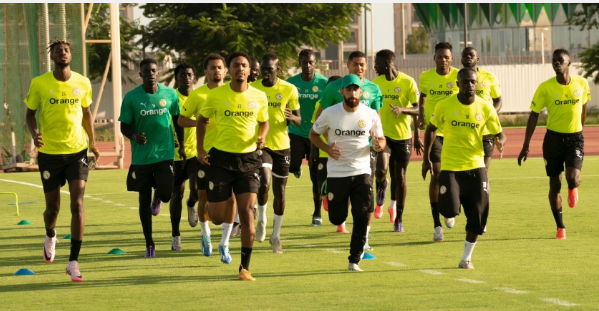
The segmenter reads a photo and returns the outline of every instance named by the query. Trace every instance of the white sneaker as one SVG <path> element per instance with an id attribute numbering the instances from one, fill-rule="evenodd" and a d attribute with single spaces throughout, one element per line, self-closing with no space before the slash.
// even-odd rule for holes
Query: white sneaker
<path id="1" fill-rule="evenodd" d="M 465 269 L 475 269 L 471 261 L 469 260 L 466 261 L 462 260 L 461 260 L 458 266 L 458 268 Z"/>
<path id="2" fill-rule="evenodd" d="M 455 217 L 451 217 L 453 218 L 444 218 L 445 226 L 446 224 L 447 228 L 453 228 L 455 224 Z"/>
<path id="3" fill-rule="evenodd" d="M 196 227 L 198 223 L 199 219 L 199 217 L 194 203 L 194 206 L 189 206 L 189 199 L 187 200 L 188 214 L 188 221 L 191 227 Z"/>
<path id="4" fill-rule="evenodd" d="M 181 237 L 179 236 L 174 236 L 176 237 L 172 237 L 172 245 L 171 250 L 176 251 L 182 251 L 181 241 Z"/>
<path id="5" fill-rule="evenodd" d="M 440 226 L 436 227 L 435 226 L 434 241 L 439 242 L 444 240 L 444 236 L 442 227 Z"/>
<path id="6" fill-rule="evenodd" d="M 353 271 L 363 271 L 359 266 L 357 263 L 349 263 L 348 270 Z"/>
<path id="7" fill-rule="evenodd" d="M 56 232 L 54 229 L 55 236 L 51 238 L 46 235 L 45 238 L 45 242 L 43 250 L 43 255 L 45 262 L 50 263 L 52 263 L 55 257 L 55 245 L 57 240 L 56 237 Z"/>
<path id="8" fill-rule="evenodd" d="M 83 282 L 83 278 L 80 272 L 77 261 L 69 261 L 68 265 L 66 269 L 66 274 L 70 276 L 70 277 L 73 282 Z"/>
<path id="9" fill-rule="evenodd" d="M 269 241 L 272 246 L 273 253 L 283 253 L 282 246 L 280 242 L 280 239 L 276 237 L 271 237 Z"/>
<path id="10" fill-rule="evenodd" d="M 266 234 L 266 222 L 260 221 L 257 222 L 257 223 L 255 235 L 255 240 L 259 242 L 263 242 L 265 240 Z"/>
<path id="11" fill-rule="evenodd" d="M 234 223 L 231 233 L 231 236 L 235 237 L 241 234 L 241 228 L 240 223 Z"/>

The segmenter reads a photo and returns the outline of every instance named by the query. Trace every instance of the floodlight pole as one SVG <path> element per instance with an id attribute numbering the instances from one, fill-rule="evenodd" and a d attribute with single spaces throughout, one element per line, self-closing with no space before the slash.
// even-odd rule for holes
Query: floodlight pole
<path id="1" fill-rule="evenodd" d="M 467 26 L 468 20 L 468 12 L 467 3 L 464 3 L 464 48 L 467 47 L 468 39 L 467 40 L 468 34 L 468 24 Z"/>

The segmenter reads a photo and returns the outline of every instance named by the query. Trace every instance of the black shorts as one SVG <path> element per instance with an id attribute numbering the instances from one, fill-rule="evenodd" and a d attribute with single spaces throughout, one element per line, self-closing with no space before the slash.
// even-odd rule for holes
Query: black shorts
<path id="1" fill-rule="evenodd" d="M 317 169 L 317 180 L 319 193 L 323 193 L 322 191 L 322 187 L 324 183 L 327 179 L 327 168 L 328 158 L 324 157 L 326 158 L 318 158 L 316 165 Z M 326 188 L 325 191 L 326 193 Z"/>
<path id="2" fill-rule="evenodd" d="M 371 204 L 373 196 L 372 185 L 372 177 L 368 174 L 363 174 L 359 175 L 346 177 L 327 178 L 327 194 L 329 213 L 344 215 L 343 220 L 347 217 L 348 211 L 348 202 L 351 200 L 352 209 L 357 208 L 362 209 L 370 213 L 374 212 L 373 204 Z"/>
<path id="3" fill-rule="evenodd" d="M 411 157 L 413 146 L 412 139 L 398 140 L 394 140 L 390 138 L 385 136 L 386 142 L 386 147 L 384 151 L 385 152 L 390 154 L 390 159 L 395 162 L 399 163 L 406 166 L 409 162 Z"/>
<path id="4" fill-rule="evenodd" d="M 205 191 L 207 189 L 208 183 L 209 178 L 207 174 L 207 166 L 197 162 L 196 169 L 197 169 L 196 173 L 197 179 L 197 189 L 199 190 L 203 190 Z"/>
<path id="5" fill-rule="evenodd" d="M 287 178 L 289 174 L 290 162 L 290 149 L 278 150 L 272 150 L 268 148 L 266 148 L 257 151 L 261 158 L 262 163 L 262 167 L 267 167 L 271 169 L 272 175 L 278 178 Z"/>
<path id="6" fill-rule="evenodd" d="M 459 215 L 460 204 L 462 205 L 467 219 L 466 229 L 470 232 L 482 235 L 486 225 L 489 209 L 488 179 L 485 167 L 466 171 L 441 171 L 439 178 L 439 195 L 438 204 L 440 213 L 447 218 L 451 218 Z"/>
<path id="7" fill-rule="evenodd" d="M 483 146 L 484 152 L 484 157 L 487 158 L 492 157 L 495 145 L 495 142 L 494 135 L 490 134 L 488 135 L 484 135 L 482 139 Z"/>
<path id="8" fill-rule="evenodd" d="M 543 143 L 543 154 L 547 176 L 556 177 L 560 175 L 564 170 L 564 166 L 574 168 L 581 170 L 583 162 L 584 152 L 584 138 L 582 132 L 572 133 L 559 133 L 549 130 L 547 130 Z"/>
<path id="9" fill-rule="evenodd" d="M 197 168 L 198 162 L 196 156 L 185 161 L 185 165 L 183 165 L 183 161 L 174 161 L 174 176 L 175 174 L 174 182 L 174 186 L 178 186 L 184 183 L 188 179 L 195 178 L 197 172 Z"/>
<path id="10" fill-rule="evenodd" d="M 87 148 L 79 152 L 71 154 L 65 154 L 55 155 L 38 152 L 38 164 L 43 186 L 44 193 L 49 193 L 65 185 L 66 181 L 81 180 L 87 181 L 89 169 L 89 164 L 87 156 Z"/>
<path id="11" fill-rule="evenodd" d="M 309 139 L 289 132 L 291 155 L 290 153 L 291 160 L 290 158 L 289 172 L 295 172 L 299 171 L 302 164 L 303 159 L 309 159 L 311 151 L 311 143 Z"/>
<path id="12" fill-rule="evenodd" d="M 257 193 L 260 185 L 259 169 L 262 164 L 260 157 L 257 150 L 249 153 L 231 153 L 219 150 L 213 147 L 209 153 L 210 157 L 209 159 L 210 165 L 206 167 L 208 178 L 207 196 L 209 202 L 220 202 L 228 200 L 231 196 L 232 192 L 236 194 L 249 193 Z"/>
<path id="13" fill-rule="evenodd" d="M 169 192 L 165 190 L 165 192 L 172 193 L 172 189 L 174 184 L 174 160 L 168 160 L 151 164 L 143 165 L 132 165 L 130 166 L 127 178 L 127 190 L 130 191 L 141 192 L 153 188 L 158 188 L 165 189 L 170 187 L 171 191 Z"/>
<path id="14" fill-rule="evenodd" d="M 436 136 L 436 138 L 431 148 L 429 158 L 432 163 L 440 163 L 441 161 L 441 156 L 444 138 L 441 136 Z"/>

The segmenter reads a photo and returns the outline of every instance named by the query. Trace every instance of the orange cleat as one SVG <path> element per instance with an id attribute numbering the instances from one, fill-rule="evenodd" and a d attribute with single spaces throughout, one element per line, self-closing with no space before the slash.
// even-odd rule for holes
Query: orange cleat
<path id="1" fill-rule="evenodd" d="M 326 197 L 324 197 L 322 201 L 322 204 L 325 211 L 328 212 L 328 198 Z"/>
<path id="2" fill-rule="evenodd" d="M 578 192 L 577 188 L 572 188 L 574 189 L 568 189 L 568 204 L 570 208 L 574 208 L 576 205 L 578 201 Z"/>
<path id="3" fill-rule="evenodd" d="M 342 224 L 338 226 L 336 232 L 340 233 L 349 234 L 350 232 L 346 229 L 345 224 Z"/>
<path id="4" fill-rule="evenodd" d="M 377 205 L 374 212 L 374 216 L 376 219 L 380 219 L 382 216 L 383 215 L 383 211 L 382 206 L 378 205 Z"/>
<path id="5" fill-rule="evenodd" d="M 389 207 L 388 210 L 390 217 L 390 222 L 393 223 L 394 223 L 397 216 L 396 213 L 396 209 L 392 207 Z"/>
<path id="6" fill-rule="evenodd" d="M 558 228 L 557 230 L 556 239 L 561 240 L 565 240 L 566 238 L 566 229 L 564 228 Z"/>

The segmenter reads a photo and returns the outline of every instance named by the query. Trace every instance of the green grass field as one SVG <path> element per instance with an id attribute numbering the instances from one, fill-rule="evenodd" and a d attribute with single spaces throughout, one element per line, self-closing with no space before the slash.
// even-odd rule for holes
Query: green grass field
<path id="1" fill-rule="evenodd" d="M 518 167 L 515 159 L 493 160 L 490 171 L 491 207 L 487 233 L 479 239 L 473 255 L 474 271 L 456 269 L 463 251 L 465 216 L 457 217 L 455 229 L 445 229 L 445 242 L 434 244 L 427 183 L 419 177 L 421 162 L 412 162 L 408 172 L 409 187 L 404 219 L 406 233 L 394 233 L 387 214 L 381 219 L 373 221 L 370 241 L 375 259 L 361 261 L 362 273 L 346 271 L 350 236 L 336 233 L 323 210 L 324 226 L 310 227 L 312 204 L 309 178 L 306 170 L 300 181 L 290 176 L 287 193 L 287 207 L 282 230 L 284 254 L 273 254 L 268 243 L 255 243 L 251 266 L 256 282 L 236 281 L 240 247 L 239 237 L 231 237 L 232 264 L 226 266 L 220 262 L 216 247 L 221 235 L 220 227 L 211 226 L 214 254 L 210 259 L 201 255 L 199 226 L 191 229 L 184 218 L 181 225 L 183 252 L 170 251 L 171 233 L 167 207 L 153 220 L 157 259 L 144 259 L 145 248 L 137 208 L 137 194 L 125 191 L 126 171 L 94 171 L 90 173 L 86 196 L 86 229 L 79 265 L 86 282 L 73 284 L 64 273 L 69 255 L 69 241 L 61 238 L 70 231 L 69 194 L 62 194 L 63 207 L 57 226 L 59 241 L 54 264 L 46 264 L 42 258 L 44 230 L 42 215 L 44 208 L 43 191 L 31 185 L 41 185 L 39 173 L 0 174 L 0 192 L 17 192 L 20 200 L 20 216 L 16 218 L 12 197 L 0 194 L 0 310 L 114 310 L 118 309 L 171 310 L 205 309 L 238 310 L 324 309 L 331 310 L 489 310 L 512 310 L 599 309 L 599 248 L 597 227 L 599 194 L 599 156 L 590 156 L 585 159 L 578 207 L 570 209 L 564 199 L 564 220 L 567 227 L 567 241 L 555 241 L 556 229 L 547 199 L 548 185 L 541 158 L 529 159 L 523 167 Z M 21 267 L 35 271 L 35 276 L 12 276 Z M 107 251 L 117 247 L 125 251 L 126 255 L 108 255 Z M 272 232 L 272 205 L 269 205 L 268 233 Z M 32 225 L 15 225 L 22 219 L 31 221 Z M 565 181 L 562 194 L 567 197 Z M 351 215 L 347 226 L 351 231 Z"/>

